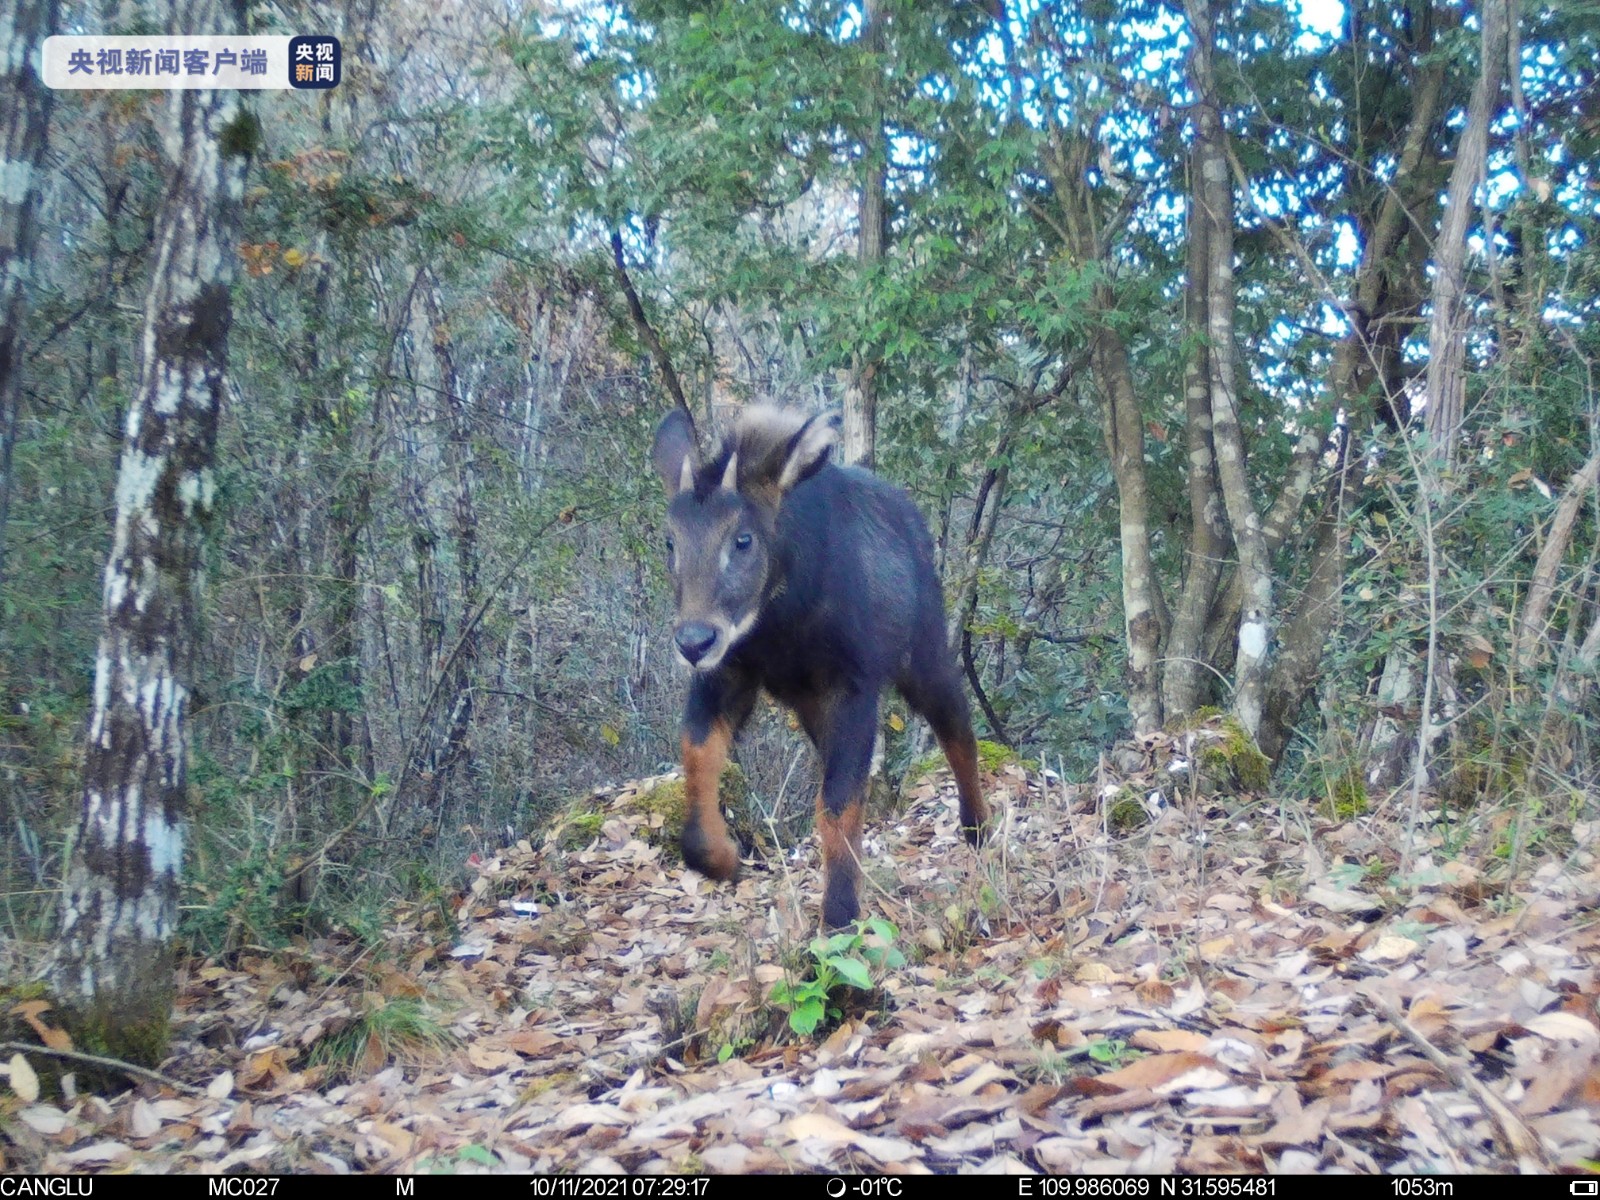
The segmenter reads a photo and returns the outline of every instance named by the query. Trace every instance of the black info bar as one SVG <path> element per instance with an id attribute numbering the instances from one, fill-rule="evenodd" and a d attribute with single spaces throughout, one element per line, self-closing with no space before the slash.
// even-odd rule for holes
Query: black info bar
<path id="1" fill-rule="evenodd" d="M 949 1197 L 951 1188 L 981 1187 L 983 1200 L 1014 1197 L 1020 1200 L 1289 1200 L 1381 1200 L 1385 1198 L 1436 1200 L 1505 1200 L 1506 1178 L 1460 1175 L 1334 1176 L 1149 1175 L 997 1176 L 799 1174 L 752 1177 L 689 1175 L 522 1175 L 463 1173 L 455 1174 L 381 1175 L 163 1175 L 0 1176 L 0 1200 L 117 1200 L 149 1197 L 152 1187 L 159 1188 L 159 1200 L 312 1200 L 329 1195 L 341 1200 L 497 1200 L 522 1197 L 533 1200 L 747 1200 L 925 1200 Z M 1575 1196 L 1600 1198 L 1600 1184 L 1590 1176 L 1517 1177 L 1518 1200 Z"/>

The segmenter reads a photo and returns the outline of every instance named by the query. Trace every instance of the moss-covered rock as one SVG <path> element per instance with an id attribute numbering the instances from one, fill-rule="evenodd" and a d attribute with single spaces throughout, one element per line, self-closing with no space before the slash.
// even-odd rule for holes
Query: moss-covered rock
<path id="1" fill-rule="evenodd" d="M 71 1050 L 154 1069 L 164 1060 L 170 1047 L 170 1011 L 158 1002 L 146 1006 L 93 1004 L 82 1010 L 69 1009 L 43 979 L 0 987 L 0 1041 L 49 1046 L 58 1050 Z M 89 1090 L 118 1089 L 128 1086 L 129 1074 L 114 1067 L 103 1067 L 78 1059 L 22 1052 L 34 1071 L 44 1096 L 58 1096 L 61 1078 L 71 1072 L 79 1087 Z M 169 961 L 162 966 L 170 974 L 172 968 Z"/>
<path id="2" fill-rule="evenodd" d="M 587 811 L 571 811 L 561 824 L 559 831 L 559 844 L 563 850 L 574 850 L 581 849 L 599 835 L 607 817 L 606 811 L 596 809 Z"/>
<path id="3" fill-rule="evenodd" d="M 977 746 L 980 769 L 991 772 L 997 772 L 1009 765 L 1018 765 L 1021 761 L 1014 751 L 996 742 L 978 738 Z"/>
<path id="4" fill-rule="evenodd" d="M 1150 815 L 1140 798 L 1130 787 L 1123 786 L 1105 802 L 1105 817 L 1107 826 L 1112 833 L 1124 833 L 1141 827 L 1150 821 Z"/>
<path id="5" fill-rule="evenodd" d="M 1206 745 L 1200 752 L 1202 769 L 1230 773 L 1234 782 L 1241 788 L 1254 792 L 1265 792 L 1270 785 L 1272 770 L 1271 762 L 1236 718 L 1230 715 L 1217 719 L 1215 727 L 1220 736 Z"/>
<path id="6" fill-rule="evenodd" d="M 1198 773 L 1201 794 L 1213 794 L 1218 791 L 1239 790 L 1259 793 L 1267 790 L 1271 782 L 1272 764 L 1236 717 L 1208 707 L 1199 709 L 1188 718 L 1175 724 L 1172 731 L 1176 735 L 1194 735 L 1192 744 L 1186 737 L 1178 738 L 1175 748 L 1182 754 L 1184 746 L 1191 746 Z"/>

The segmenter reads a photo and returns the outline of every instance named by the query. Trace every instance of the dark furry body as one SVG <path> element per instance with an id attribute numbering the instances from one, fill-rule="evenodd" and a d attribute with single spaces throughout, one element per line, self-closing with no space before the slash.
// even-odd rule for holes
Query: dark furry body
<path id="1" fill-rule="evenodd" d="M 919 511 L 903 491 L 865 471 L 833 465 L 823 458 L 781 497 L 741 483 L 737 494 L 719 485 L 734 446 L 730 442 L 673 501 L 673 528 L 683 537 L 728 526 L 730 506 L 748 505 L 743 515 L 763 537 L 768 566 L 755 621 L 712 669 L 695 673 L 684 714 L 684 753 L 691 807 L 682 845 L 688 864 L 716 878 L 729 878 L 729 845 L 713 783 L 702 777 L 722 756 L 762 690 L 793 709 L 822 758 L 825 774 L 817 801 L 827 875 L 823 914 L 828 926 L 846 925 L 858 915 L 857 883 L 862 817 L 883 688 L 892 684 L 931 725 L 958 779 L 963 826 L 976 842 L 988 815 L 979 788 L 968 706 L 948 650 L 942 592 L 934 564 L 931 538 Z"/>
<path id="2" fill-rule="evenodd" d="M 728 654 L 719 670 L 697 679 L 686 716 L 694 727 L 717 712 L 697 712 L 696 700 L 752 683 L 805 716 L 820 703 L 823 709 L 855 695 L 876 697 L 885 684 L 893 683 L 916 710 L 930 717 L 929 706 L 938 700 L 958 721 L 966 720 L 966 704 L 945 646 L 943 597 L 934 566 L 932 542 L 919 513 L 904 492 L 865 471 L 828 464 L 786 496 L 777 518 L 774 545 L 775 573 L 756 625 Z"/>

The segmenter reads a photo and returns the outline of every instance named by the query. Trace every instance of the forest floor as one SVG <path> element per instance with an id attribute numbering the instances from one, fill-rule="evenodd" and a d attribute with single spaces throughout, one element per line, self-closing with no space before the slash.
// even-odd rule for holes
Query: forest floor
<path id="1" fill-rule="evenodd" d="M 987 776 L 1002 824 L 981 854 L 959 840 L 953 788 L 941 772 L 908 791 L 899 815 L 869 825 L 866 906 L 894 922 L 905 964 L 885 970 L 874 991 L 834 987 L 839 1016 L 808 1037 L 795 1034 L 771 990 L 811 977 L 820 883 L 814 843 L 718 887 L 674 864 L 659 846 L 662 818 L 636 802 L 655 780 L 596 794 L 581 839 L 570 826 L 481 862 L 451 937 L 421 909 L 398 922 L 379 951 L 332 939 L 185 969 L 167 1084 L 59 1102 L 0 1100 L 0 1170 L 452 1172 L 1443 1172 L 1593 1170 L 1600 1153 L 1600 940 L 1595 859 L 1578 850 L 1535 869 L 1514 889 L 1498 889 L 1435 844 L 1398 884 L 1405 801 L 1322 827 L 1271 804 L 1185 798 L 1153 755 L 1143 777 L 1075 786 L 1011 765 Z M 1154 821 L 1108 836 L 1105 798 L 1169 791 Z M 361 1040 L 338 1071 L 312 1053 L 353 1029 Z"/>

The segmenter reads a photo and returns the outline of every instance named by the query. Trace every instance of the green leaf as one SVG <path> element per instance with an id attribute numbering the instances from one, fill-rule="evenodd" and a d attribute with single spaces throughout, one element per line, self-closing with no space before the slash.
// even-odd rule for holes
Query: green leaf
<path id="1" fill-rule="evenodd" d="M 844 981 L 862 990 L 870 990 L 873 986 L 867 966 L 859 959 L 842 956 L 833 956 L 828 961 L 828 965 L 832 967 Z"/>
<path id="2" fill-rule="evenodd" d="M 1102 1039 L 1091 1043 L 1088 1048 L 1088 1054 L 1090 1058 L 1099 1063 L 1112 1063 L 1118 1060 L 1125 1050 L 1125 1043 L 1119 1040 Z"/>
<path id="3" fill-rule="evenodd" d="M 824 1003 L 819 999 L 812 999 L 792 1010 L 789 1016 L 789 1025 L 798 1035 L 809 1036 L 814 1032 L 825 1014 Z"/>

